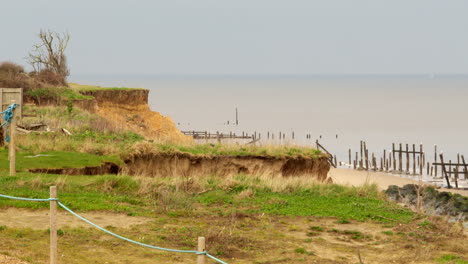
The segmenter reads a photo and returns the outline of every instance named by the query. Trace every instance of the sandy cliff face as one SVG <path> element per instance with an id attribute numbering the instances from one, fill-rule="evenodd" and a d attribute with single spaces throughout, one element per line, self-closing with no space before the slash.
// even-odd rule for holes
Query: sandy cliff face
<path id="1" fill-rule="evenodd" d="M 85 103 L 83 106 L 120 126 L 125 129 L 130 130 L 142 135 L 148 139 L 160 141 L 182 143 L 191 141 L 191 138 L 184 135 L 179 131 L 170 117 L 165 117 L 157 112 L 151 111 L 148 105 L 148 97 L 149 91 L 144 89 L 112 89 L 104 90 L 82 91 L 83 95 L 93 96 L 96 103 L 96 108 Z"/>
<path id="2" fill-rule="evenodd" d="M 190 176 L 210 175 L 227 176 L 242 173 L 250 175 L 260 175 L 290 177 L 301 176 L 306 176 L 313 177 L 321 181 L 327 180 L 327 176 L 330 166 L 326 157 L 316 158 L 294 157 L 247 156 L 196 156 L 184 153 L 176 153 L 155 153 L 135 154 L 125 160 L 126 165 L 124 169 L 125 174 L 132 175 L 142 175 L 152 177 L 164 177 L 181 175 Z"/>

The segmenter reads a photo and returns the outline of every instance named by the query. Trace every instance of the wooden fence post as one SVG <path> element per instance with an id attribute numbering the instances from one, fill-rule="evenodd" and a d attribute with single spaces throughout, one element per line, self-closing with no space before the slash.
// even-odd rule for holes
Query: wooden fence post
<path id="1" fill-rule="evenodd" d="M 360 154 L 361 158 L 360 163 L 360 168 L 362 169 L 364 165 L 362 164 L 364 164 L 364 160 L 363 147 L 363 141 L 360 141 Z"/>
<path id="2" fill-rule="evenodd" d="M 16 154 L 15 143 L 16 131 L 17 121 L 16 123 L 17 118 L 15 114 L 15 110 L 13 110 L 13 117 L 10 124 L 10 135 L 9 150 L 9 159 L 10 163 L 9 174 L 11 176 L 15 176 L 16 172 Z M 15 104 L 16 102 L 15 100 L 11 100 L 11 104 Z"/>
<path id="3" fill-rule="evenodd" d="M 415 144 L 412 145 L 413 153 L 413 175 L 416 175 L 416 149 Z"/>
<path id="4" fill-rule="evenodd" d="M 197 251 L 200 252 L 205 252 L 205 238 L 203 237 L 198 237 L 198 244 Z M 204 254 L 201 254 L 197 256 L 197 264 L 205 264 L 206 262 L 206 258 Z"/>
<path id="5" fill-rule="evenodd" d="M 406 173 L 409 174 L 410 174 L 410 159 L 409 148 L 409 144 L 406 144 Z"/>
<path id="6" fill-rule="evenodd" d="M 358 153 L 356 150 L 356 154 L 355 158 L 356 156 L 354 169 L 355 169 L 359 166 L 357 166 L 359 161 L 358 157 Z"/>
<path id="7" fill-rule="evenodd" d="M 352 160 L 351 162 L 352 158 L 351 150 L 350 148 L 348 153 L 349 155 L 349 167 L 353 166 L 352 165 Z"/>
<path id="8" fill-rule="evenodd" d="M 400 143 L 399 146 L 399 173 L 403 173 L 402 162 L 402 151 L 403 151 L 402 147 L 402 143 Z"/>
<path id="9" fill-rule="evenodd" d="M 57 255 L 58 257 L 57 250 L 57 201 L 50 201 L 50 264 L 57 264 Z M 57 198 L 57 191 L 56 186 L 50 186 L 50 198 Z"/>
<path id="10" fill-rule="evenodd" d="M 437 145 L 434 145 L 434 163 L 437 163 Z M 434 177 L 437 177 L 438 175 L 438 171 L 437 167 L 438 169 L 437 165 L 434 165 Z"/>

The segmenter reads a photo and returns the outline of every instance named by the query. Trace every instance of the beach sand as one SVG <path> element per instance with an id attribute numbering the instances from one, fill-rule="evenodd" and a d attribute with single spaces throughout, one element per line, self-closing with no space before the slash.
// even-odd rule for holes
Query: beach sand
<path id="1" fill-rule="evenodd" d="M 341 184 L 345 184 L 354 186 L 358 186 L 363 184 L 367 182 L 370 183 L 376 183 L 380 189 L 384 190 L 388 188 L 388 186 L 393 185 L 402 186 L 408 184 L 416 184 L 421 183 L 417 180 L 416 176 L 414 180 L 380 172 L 368 171 L 359 171 L 351 169 L 337 168 L 339 169 L 332 168 L 329 173 L 329 177 L 331 177 L 334 183 Z M 440 188 L 439 191 L 445 191 L 460 194 L 464 196 L 468 196 L 468 190 L 456 190 L 452 189 Z M 423 184 L 428 184 L 430 183 L 423 182 Z"/>

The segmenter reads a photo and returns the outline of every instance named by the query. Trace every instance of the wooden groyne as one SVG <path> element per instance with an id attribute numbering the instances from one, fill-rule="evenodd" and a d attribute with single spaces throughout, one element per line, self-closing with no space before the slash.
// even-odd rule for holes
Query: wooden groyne
<path id="1" fill-rule="evenodd" d="M 443 152 L 438 153 L 437 149 L 437 145 L 434 145 L 434 162 L 426 161 L 426 155 L 423 144 L 418 145 L 414 144 L 392 143 L 392 150 L 385 149 L 379 153 L 380 157 L 376 156 L 376 152 L 369 152 L 366 141 L 361 141 L 359 151 L 353 152 L 350 148 L 348 151 L 348 164 L 340 163 L 357 170 L 378 171 L 396 174 L 414 176 L 418 177 L 426 176 L 430 177 L 429 181 L 434 183 L 439 182 L 445 182 L 448 188 L 460 188 L 459 183 L 462 181 L 468 182 L 468 166 L 463 155 L 457 154 L 457 161 L 447 160 L 444 156 Z"/>

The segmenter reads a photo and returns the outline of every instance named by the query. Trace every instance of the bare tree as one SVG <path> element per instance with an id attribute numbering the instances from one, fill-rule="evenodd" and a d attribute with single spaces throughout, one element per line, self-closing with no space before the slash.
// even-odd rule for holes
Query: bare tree
<path id="1" fill-rule="evenodd" d="M 65 53 L 67 47 L 70 39 L 69 33 L 64 33 L 60 34 L 49 30 L 41 30 L 38 36 L 40 40 L 40 44 L 33 45 L 33 50 L 29 54 L 28 58 L 30 63 L 34 70 L 34 71 L 39 72 L 45 70 L 53 72 L 61 76 L 65 79 L 69 75 L 69 71 L 67 63 L 67 59 Z"/>

